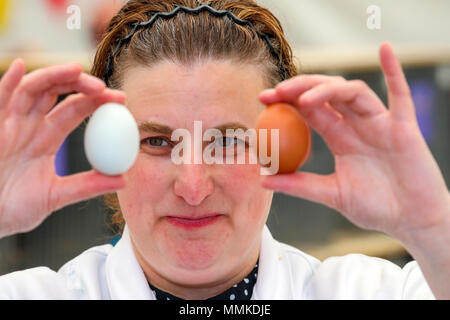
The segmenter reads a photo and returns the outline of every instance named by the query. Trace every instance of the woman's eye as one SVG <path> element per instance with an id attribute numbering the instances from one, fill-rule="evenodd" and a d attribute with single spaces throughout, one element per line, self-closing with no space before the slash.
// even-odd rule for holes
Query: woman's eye
<path id="1" fill-rule="evenodd" d="M 236 142 L 236 138 L 227 137 L 223 137 L 220 139 L 218 139 L 218 144 L 222 147 L 227 147 L 231 146 L 233 142 Z"/>
<path id="2" fill-rule="evenodd" d="M 147 138 L 143 140 L 143 142 L 150 146 L 155 147 L 160 147 L 169 146 L 168 142 L 165 139 L 157 137 L 153 137 L 151 138 Z"/>
<path id="3" fill-rule="evenodd" d="M 219 145 L 222 147 L 229 147 L 234 146 L 245 143 L 245 142 L 235 137 L 222 137 L 222 138 L 217 140 Z"/>
<path id="4" fill-rule="evenodd" d="M 224 147 L 230 146 L 229 145 L 231 141 L 231 139 L 227 137 L 224 137 L 217 139 L 219 146 Z"/>

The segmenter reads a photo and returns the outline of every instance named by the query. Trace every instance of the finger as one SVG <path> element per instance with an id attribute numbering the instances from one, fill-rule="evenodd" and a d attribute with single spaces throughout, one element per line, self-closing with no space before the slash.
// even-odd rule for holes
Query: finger
<path id="1" fill-rule="evenodd" d="M 64 65 L 54 66 L 34 71 L 23 78 L 22 82 L 12 96 L 10 105 L 13 113 L 20 115 L 26 115 L 32 107 L 34 103 L 36 96 L 53 87 L 56 86 L 68 84 L 75 81 L 80 77 L 82 70 L 81 65 L 72 63 Z M 91 76 L 89 85 L 97 88 L 93 90 L 102 90 L 104 87 L 103 81 Z"/>
<path id="2" fill-rule="evenodd" d="M 15 59 L 11 64 L 9 68 L 3 76 L 0 81 L 0 109 L 5 109 L 15 89 L 19 84 L 26 72 L 26 67 L 24 61 L 21 59 Z"/>
<path id="3" fill-rule="evenodd" d="M 302 75 L 292 78 L 277 85 L 275 89 L 277 94 L 282 100 L 282 101 L 290 103 L 297 107 L 298 104 L 298 99 L 300 95 L 314 87 L 321 84 L 331 82 L 343 82 L 346 80 L 342 77 L 338 76 L 331 76 L 319 75 L 316 74 L 312 75 Z"/>
<path id="4" fill-rule="evenodd" d="M 299 108 L 300 112 L 310 127 L 323 137 L 326 138 L 328 131 L 341 120 L 343 119 L 343 115 L 338 112 L 327 103 L 321 104 L 323 105 L 307 108 Z"/>
<path id="5" fill-rule="evenodd" d="M 261 183 L 263 187 L 280 192 L 305 199 L 325 205 L 331 208 L 337 209 L 338 190 L 336 181 L 335 174 L 327 175 L 321 175 L 305 172 L 297 172 L 292 174 L 281 174 L 270 176 L 261 176 Z"/>
<path id="6" fill-rule="evenodd" d="M 361 116 L 373 116 L 387 111 L 382 102 L 374 92 L 369 87 L 366 83 L 360 80 L 351 80 L 353 81 L 337 82 L 330 82 L 318 85 L 301 96 L 299 101 L 301 106 L 316 106 L 328 102 L 333 106 L 335 104 L 347 106 L 347 110 L 341 108 L 340 112 L 344 114 L 351 111 Z"/>
<path id="7" fill-rule="evenodd" d="M 46 116 L 46 120 L 48 120 L 49 125 L 43 133 L 45 139 L 51 138 L 55 143 L 53 147 L 55 151 L 69 134 L 80 125 L 83 120 L 90 115 L 100 106 L 108 102 L 114 102 L 122 104 L 125 104 L 126 96 L 122 91 L 106 89 L 103 93 L 93 96 L 89 96 L 79 93 L 68 97 L 60 103 Z"/>
<path id="8" fill-rule="evenodd" d="M 276 89 L 272 88 L 271 89 L 267 89 L 261 92 L 259 96 L 259 100 L 264 104 L 269 105 L 275 103 L 284 101 L 283 100 L 283 98 L 277 93 Z"/>
<path id="9" fill-rule="evenodd" d="M 341 114 L 332 108 L 326 103 L 316 107 L 302 107 L 298 101 L 298 97 L 296 94 L 303 92 L 307 88 L 311 88 L 319 83 L 339 80 L 340 81 L 345 79 L 338 77 L 331 77 L 318 75 L 314 75 L 306 81 L 300 84 L 303 87 L 298 90 L 287 87 L 285 92 L 281 93 L 276 89 L 267 89 L 261 92 L 259 97 L 261 102 L 267 105 L 288 100 L 292 100 L 289 103 L 297 108 L 308 124 L 314 130 L 323 136 L 335 123 L 343 118 Z M 280 90 L 283 92 L 284 88 Z M 306 86 L 305 83 L 309 83 Z"/>
<path id="10" fill-rule="evenodd" d="M 65 177 L 60 177 L 56 176 L 52 186 L 50 199 L 51 203 L 51 211 L 55 211 L 68 205 L 93 198 L 109 192 L 116 191 L 125 187 L 126 183 L 125 179 L 123 175 L 117 176 L 107 176 L 93 170 Z"/>
<path id="11" fill-rule="evenodd" d="M 98 94 L 103 91 L 105 87 L 100 79 L 91 76 L 83 73 L 78 79 L 73 82 L 67 84 L 54 86 L 45 91 L 41 93 L 40 97 L 36 99 L 31 109 L 31 113 L 36 113 L 44 115 L 48 113 L 54 106 L 58 96 L 72 92 L 76 92 L 83 93 L 87 95 L 93 95 Z"/>
<path id="12" fill-rule="evenodd" d="M 392 46 L 387 42 L 380 45 L 380 57 L 381 65 L 384 75 L 388 91 L 389 108 L 393 115 L 398 119 L 411 120 L 416 119 L 413 100 L 411 96 L 411 92 L 405 76 L 400 63 L 394 53 Z"/>
<path id="13" fill-rule="evenodd" d="M 82 67 L 78 64 L 72 63 L 70 64 L 53 66 L 46 68 L 36 70 L 25 76 L 11 99 L 11 110 L 16 114 L 23 115 L 28 113 L 32 106 L 37 95 L 50 88 L 57 85 L 73 81 L 78 78 L 82 71 Z"/>

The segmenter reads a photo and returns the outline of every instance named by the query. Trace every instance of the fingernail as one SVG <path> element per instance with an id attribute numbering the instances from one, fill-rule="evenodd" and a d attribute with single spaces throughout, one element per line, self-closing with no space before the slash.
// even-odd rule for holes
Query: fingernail
<path id="1" fill-rule="evenodd" d="M 22 59 L 24 58 L 18 58 L 14 59 L 12 64 L 16 64 L 20 62 L 20 63 L 25 64 L 24 60 Z"/>
<path id="2" fill-rule="evenodd" d="M 94 76 L 89 75 L 88 80 L 90 86 L 95 87 L 95 89 L 101 90 L 105 88 L 106 88 L 105 82 L 100 79 Z"/>
<path id="3" fill-rule="evenodd" d="M 7 69 L 5 73 L 7 73 L 13 69 L 16 65 L 17 63 L 18 65 L 19 61 L 22 61 L 23 64 L 23 59 L 19 58 L 15 59 L 14 59 L 10 64 Z"/>
<path id="4" fill-rule="evenodd" d="M 126 93 L 125 92 L 121 90 L 113 89 L 113 92 L 118 95 L 125 97 L 126 97 Z"/>
<path id="5" fill-rule="evenodd" d="M 297 85 L 295 82 L 287 80 L 287 81 L 280 83 L 276 86 L 276 90 L 282 92 L 280 93 L 287 92 L 288 92 L 295 88 Z"/>
<path id="6" fill-rule="evenodd" d="M 259 97 L 264 99 L 265 98 L 270 97 L 276 94 L 276 90 L 274 89 L 267 89 L 265 90 L 260 93 Z"/>
<path id="7" fill-rule="evenodd" d="M 269 88 L 264 90 L 260 93 L 263 94 L 269 94 L 274 93 L 276 92 L 275 88 Z"/>
<path id="8" fill-rule="evenodd" d="M 287 81 L 283 81 L 285 82 L 278 83 L 275 87 L 275 90 L 283 89 L 285 87 L 287 83 Z"/>
<path id="9" fill-rule="evenodd" d="M 79 63 L 75 62 L 74 62 L 67 63 L 67 66 L 74 67 L 79 71 L 82 72 L 83 70 L 83 66 Z"/>

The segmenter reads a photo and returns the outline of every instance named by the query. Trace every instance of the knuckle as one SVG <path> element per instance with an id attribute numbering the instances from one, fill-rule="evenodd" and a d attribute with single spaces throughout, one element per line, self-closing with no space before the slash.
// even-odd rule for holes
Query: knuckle
<path id="1" fill-rule="evenodd" d="M 336 87 L 337 85 L 337 83 L 333 82 L 324 82 L 326 83 L 322 83 L 316 86 L 315 89 L 320 90 L 330 90 Z"/>
<path id="2" fill-rule="evenodd" d="M 302 83 L 306 81 L 310 78 L 310 75 L 303 74 L 301 75 L 296 76 L 290 80 L 289 79 L 289 83 L 298 84 Z"/>
<path id="3" fill-rule="evenodd" d="M 30 73 L 25 76 L 24 77 L 19 85 L 18 89 L 20 93 L 28 93 L 33 91 L 33 87 L 35 86 L 36 82 L 36 81 L 40 81 L 40 80 L 44 74 L 42 71 L 43 71 L 43 69 L 39 69 Z"/>
<path id="4" fill-rule="evenodd" d="M 351 83 L 356 87 L 362 90 L 366 90 L 370 88 L 369 87 L 365 81 L 358 79 L 354 80 L 351 80 L 350 83 Z"/>
<path id="5" fill-rule="evenodd" d="M 334 78 L 336 81 L 343 82 L 347 80 L 342 76 L 333 76 L 333 80 Z"/>
<path id="6" fill-rule="evenodd" d="M 29 78 L 24 78 L 20 83 L 17 88 L 17 92 L 19 96 L 20 95 L 27 94 L 29 91 L 30 93 L 32 83 Z"/>
<path id="7" fill-rule="evenodd" d="M 64 112 L 69 113 L 73 116 L 77 115 L 79 111 L 79 105 L 85 103 L 87 103 L 87 99 L 83 94 L 77 93 L 79 94 L 74 94 L 70 95 L 63 100 L 60 104 L 59 108 L 64 110 Z"/>

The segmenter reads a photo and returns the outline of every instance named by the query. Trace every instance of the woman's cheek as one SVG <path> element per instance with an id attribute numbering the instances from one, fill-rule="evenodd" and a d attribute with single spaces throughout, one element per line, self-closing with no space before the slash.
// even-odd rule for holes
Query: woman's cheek
<path id="1" fill-rule="evenodd" d="M 162 183 L 164 171 L 155 161 L 150 161 L 140 154 L 135 164 L 127 173 L 127 187 L 117 193 L 125 219 L 129 216 L 134 216 L 138 215 L 142 212 L 146 212 L 151 211 L 151 207 L 155 200 L 161 197 L 157 192 L 163 192 Z"/>
<path id="2" fill-rule="evenodd" d="M 258 223 L 262 217 L 261 207 L 265 207 L 268 199 L 273 194 L 262 187 L 259 182 L 260 166 L 248 164 L 242 165 L 235 164 L 235 165 L 224 166 L 221 177 L 219 177 L 216 181 L 222 181 L 222 186 L 226 194 L 230 196 L 235 206 L 241 214 L 233 218 L 243 220 L 250 220 L 254 223 Z"/>

